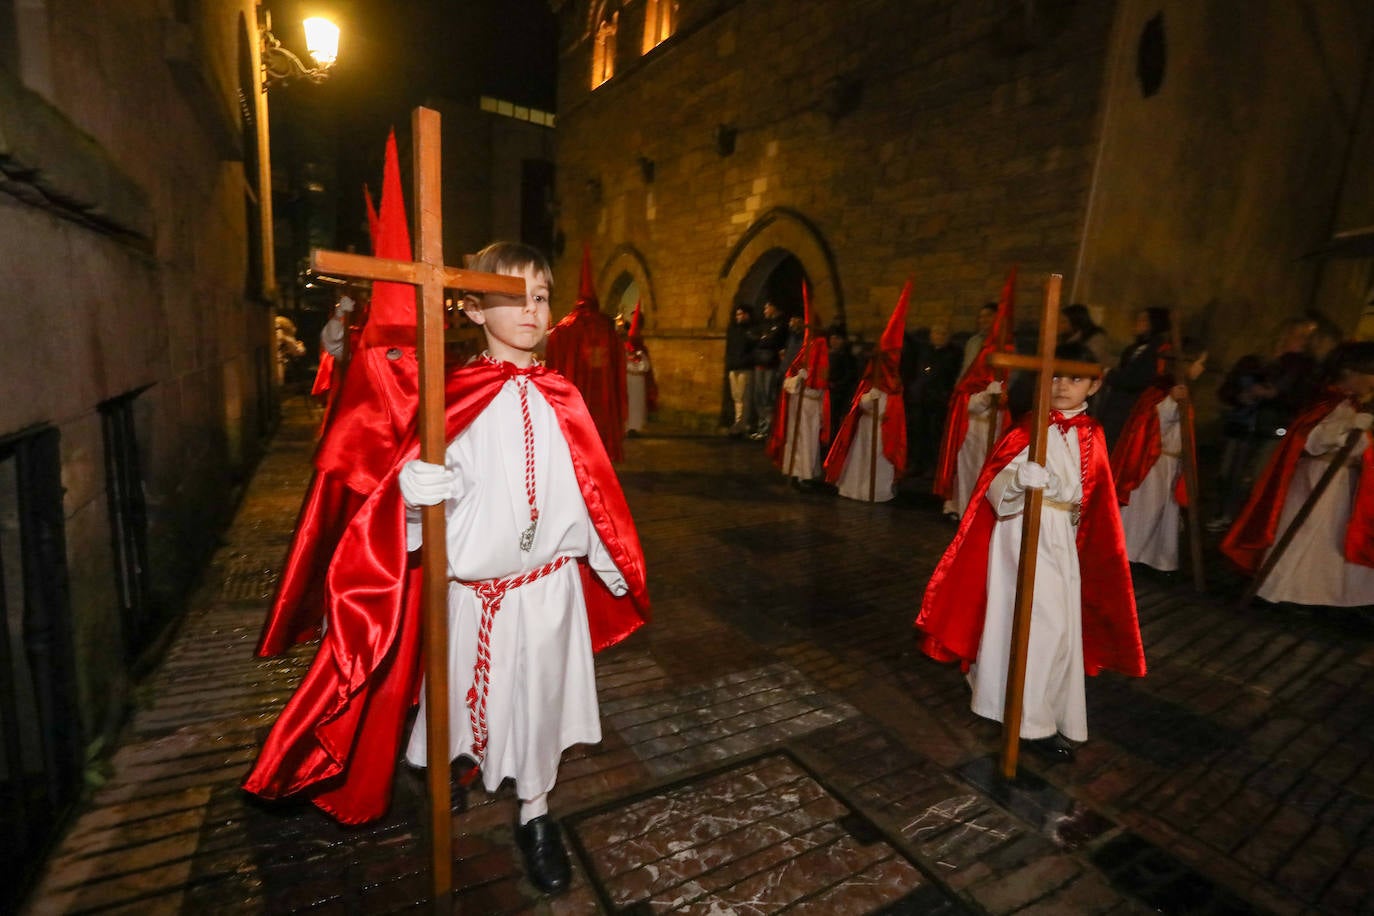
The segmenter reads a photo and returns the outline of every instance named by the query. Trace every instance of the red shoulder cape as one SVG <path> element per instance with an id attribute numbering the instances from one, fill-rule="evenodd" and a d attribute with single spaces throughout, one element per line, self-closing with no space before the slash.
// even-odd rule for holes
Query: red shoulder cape
<path id="1" fill-rule="evenodd" d="M 804 387 L 822 391 L 821 416 L 818 444 L 823 446 L 830 441 L 830 400 L 828 374 L 829 370 L 829 347 L 825 338 L 816 336 L 795 357 L 783 378 L 793 378 L 803 367 L 808 371 Z M 784 453 L 786 443 L 789 399 L 785 393 L 779 397 L 766 453 L 777 467 L 782 468 L 786 457 Z"/>
<path id="2" fill-rule="evenodd" d="M 1161 433 L 1158 405 L 1169 396 L 1170 388 L 1156 385 L 1145 390 L 1136 401 L 1111 454 L 1111 469 L 1115 483 L 1118 502 L 1122 505 L 1129 505 L 1132 493 L 1139 487 L 1162 454 Z M 1187 507 L 1186 487 L 1181 473 L 1174 484 L 1174 499 L 1178 505 Z M 1179 404 L 1181 422 L 1191 422 L 1192 408 L 1189 402 Z M 1193 458 L 1196 467 L 1196 454 Z"/>
<path id="3" fill-rule="evenodd" d="M 1221 551 L 1244 571 L 1252 575 L 1258 571 L 1265 554 L 1276 539 L 1278 522 L 1297 463 L 1305 452 L 1306 441 L 1312 430 L 1345 399 L 1345 394 L 1334 389 L 1327 389 L 1290 424 L 1284 439 L 1253 488 L 1249 499 L 1221 543 Z M 1374 567 L 1374 450 L 1367 447 L 1363 453 L 1360 480 L 1344 542 L 1344 553 L 1349 562 Z"/>
<path id="4" fill-rule="evenodd" d="M 568 379 L 580 392 L 607 452 L 613 460 L 621 460 L 627 408 L 625 369 L 626 357 L 624 347 L 615 330 L 614 320 L 591 305 L 579 304 L 549 332 L 546 351 L 546 366 Z"/>
<path id="5" fill-rule="evenodd" d="M 907 452 L 906 429 L 904 403 L 902 391 L 899 387 L 896 392 L 887 392 L 887 399 L 880 427 L 883 455 L 893 464 L 895 479 L 901 479 L 906 469 Z M 835 437 L 824 463 L 826 481 L 833 484 L 837 482 L 845 466 L 861 414 L 861 398 L 874 387 L 868 377 L 859 382 L 853 401 Z"/>
<path id="6" fill-rule="evenodd" d="M 967 435 L 969 423 L 968 405 L 972 396 L 983 391 L 994 378 L 993 372 L 979 361 L 975 361 L 956 386 L 950 398 L 938 462 L 934 476 L 932 491 L 946 500 L 953 498 L 955 477 L 958 465 L 958 453 Z M 1004 396 L 998 415 L 1004 428 L 1011 423 Z"/>
<path id="7" fill-rule="evenodd" d="M 421 677 L 418 555 L 406 551 L 404 502 L 394 479 L 403 463 L 419 453 L 413 434 L 404 444 L 398 460 L 350 522 L 328 572 L 328 629 L 304 680 L 277 719 L 243 788 L 270 799 L 307 791 L 312 802 L 343 823 L 360 823 L 380 817 L 387 809 L 404 724 L 417 695 Z M 584 563 L 580 563 L 593 648 L 598 651 L 623 639 L 650 618 L 643 553 L 624 496 L 586 408 L 574 387 L 559 375 L 536 368 L 529 377 L 553 407 L 570 450 L 579 487 L 594 525 L 630 590 L 616 598 Z M 513 370 L 510 366 L 477 362 L 449 375 L 446 434 L 450 440 L 469 425 L 493 399 Z"/>
<path id="8" fill-rule="evenodd" d="M 1082 466 L 1082 516 L 1076 537 L 1082 586 L 1082 620 L 1085 672 L 1092 676 L 1107 668 L 1131 676 L 1143 676 L 1146 670 L 1127 555 L 1101 426 L 1095 422 L 1078 428 Z M 965 668 L 976 660 L 986 611 L 989 546 L 996 515 L 984 496 L 993 478 L 1028 445 L 1030 418 L 1025 419 L 1002 438 L 980 475 L 970 505 L 926 589 L 916 627 L 923 632 L 922 651 L 939 661 L 960 661 Z"/>

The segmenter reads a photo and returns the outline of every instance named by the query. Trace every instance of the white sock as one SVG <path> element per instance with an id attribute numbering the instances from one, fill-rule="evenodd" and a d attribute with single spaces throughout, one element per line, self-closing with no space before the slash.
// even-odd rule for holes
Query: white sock
<path id="1" fill-rule="evenodd" d="M 543 793 L 531 799 L 521 800 L 519 814 L 519 821 L 522 826 L 526 824 L 531 820 L 548 813 L 547 793 Z"/>

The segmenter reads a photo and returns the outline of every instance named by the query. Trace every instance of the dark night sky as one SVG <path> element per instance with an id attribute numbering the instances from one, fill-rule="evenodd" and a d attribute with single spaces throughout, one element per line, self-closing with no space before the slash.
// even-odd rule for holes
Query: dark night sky
<path id="1" fill-rule="evenodd" d="M 323 14 L 341 27 L 339 57 L 327 80 L 321 84 L 297 83 L 273 88 L 270 95 L 274 167 L 292 170 L 305 160 L 320 163 L 319 175 L 338 192 L 338 238 L 314 238 L 314 244 L 366 246 L 365 221 L 362 217 L 361 185 L 366 183 L 378 193 L 385 137 L 391 126 L 406 132 L 413 108 L 435 97 L 475 103 L 479 95 L 489 95 L 548 111 L 555 110 L 556 26 L 546 0 L 271 0 L 273 32 L 285 46 L 304 57 L 303 17 Z"/>

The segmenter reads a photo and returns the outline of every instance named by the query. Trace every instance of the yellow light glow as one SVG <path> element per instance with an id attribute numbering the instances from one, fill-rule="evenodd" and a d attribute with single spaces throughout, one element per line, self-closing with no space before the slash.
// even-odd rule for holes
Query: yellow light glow
<path id="1" fill-rule="evenodd" d="M 303 24 L 305 32 L 307 48 L 310 54 L 320 66 L 329 67 L 336 61 L 340 34 L 340 28 L 324 18 L 312 17 L 304 20 Z"/>

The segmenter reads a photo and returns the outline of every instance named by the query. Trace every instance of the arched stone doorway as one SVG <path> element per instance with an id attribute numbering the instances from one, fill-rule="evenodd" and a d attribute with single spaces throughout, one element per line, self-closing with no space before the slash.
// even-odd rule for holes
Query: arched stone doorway
<path id="1" fill-rule="evenodd" d="M 652 326 L 656 305 L 652 279 L 646 261 L 637 249 L 628 244 L 622 244 L 613 251 L 597 274 L 597 289 L 603 291 L 602 312 L 613 316 L 622 314 L 627 322 L 633 313 L 636 303 L 640 303 L 647 328 Z"/>
<path id="2" fill-rule="evenodd" d="M 628 272 L 621 272 L 612 282 L 603 303 L 603 311 L 607 314 L 621 317 L 628 322 L 640 297 L 639 286 L 633 275 Z"/>
<path id="3" fill-rule="evenodd" d="M 754 264 L 745 275 L 734 300 L 734 305 L 747 304 L 756 316 L 761 315 L 764 303 L 770 301 L 788 317 L 802 315 L 804 307 L 802 291 L 802 284 L 811 282 L 801 261 L 787 249 L 775 248 L 764 253 Z"/>
<path id="4" fill-rule="evenodd" d="M 822 323 L 844 319 L 844 300 L 833 253 L 815 225 L 799 212 L 784 208 L 776 208 L 762 214 L 737 241 L 725 261 L 720 272 L 715 309 L 709 320 L 709 327 L 723 330 L 731 319 L 735 303 L 743 302 L 758 310 L 767 296 L 776 294 L 775 304 L 787 311 L 801 314 L 801 279 L 809 281 L 813 311 Z"/>

